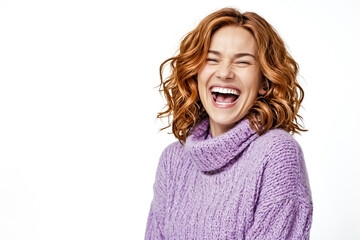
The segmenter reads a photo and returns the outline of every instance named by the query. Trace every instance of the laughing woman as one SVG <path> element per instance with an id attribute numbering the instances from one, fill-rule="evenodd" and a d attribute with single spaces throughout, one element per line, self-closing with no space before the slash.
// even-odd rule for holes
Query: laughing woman
<path id="1" fill-rule="evenodd" d="M 165 81 L 161 75 L 161 89 L 164 93 L 167 101 L 166 109 L 157 117 L 170 117 L 172 132 L 178 140 L 165 149 L 160 158 L 154 186 L 154 195 L 148 218 L 145 239 L 252 239 L 308 239 L 312 220 L 312 199 L 302 150 L 291 134 L 298 133 L 304 130 L 300 124 L 298 111 L 303 98 L 303 90 L 296 80 L 298 69 L 297 64 L 287 51 L 282 40 L 270 24 L 257 14 L 249 12 L 243 14 L 232 8 L 226 8 L 213 13 L 203 19 L 198 26 L 185 37 L 181 43 L 179 53 L 161 64 L 161 72 L 168 62 L 171 68 L 171 74 Z"/>

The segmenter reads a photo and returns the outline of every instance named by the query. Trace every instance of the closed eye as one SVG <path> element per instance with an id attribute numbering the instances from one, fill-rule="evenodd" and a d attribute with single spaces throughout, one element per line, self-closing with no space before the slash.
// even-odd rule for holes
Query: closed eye
<path id="1" fill-rule="evenodd" d="M 218 60 L 216 59 L 211 58 L 207 58 L 206 61 L 211 62 L 218 62 Z"/>
<path id="2" fill-rule="evenodd" d="M 240 61 L 236 62 L 236 64 L 250 64 L 250 62 L 244 61 Z"/>

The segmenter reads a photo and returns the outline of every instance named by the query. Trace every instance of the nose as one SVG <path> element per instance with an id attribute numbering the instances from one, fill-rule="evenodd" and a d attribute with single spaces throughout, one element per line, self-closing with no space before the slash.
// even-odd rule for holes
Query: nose
<path id="1" fill-rule="evenodd" d="M 232 65 L 230 63 L 222 62 L 222 63 L 218 65 L 218 67 L 216 71 L 216 77 L 222 80 L 226 80 L 233 79 L 234 77 L 234 73 L 232 69 Z"/>

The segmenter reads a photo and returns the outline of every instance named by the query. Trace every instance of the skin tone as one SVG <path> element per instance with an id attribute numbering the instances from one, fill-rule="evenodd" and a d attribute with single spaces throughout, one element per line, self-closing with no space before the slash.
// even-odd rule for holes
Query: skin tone
<path id="1" fill-rule="evenodd" d="M 264 95 L 266 92 L 262 85 L 260 67 L 257 58 L 257 47 L 255 39 L 249 31 L 242 27 L 238 26 L 225 26 L 216 31 L 213 35 L 211 39 L 207 60 L 198 72 L 198 88 L 201 101 L 210 119 L 210 130 L 213 137 L 219 136 L 234 127 L 248 112 L 253 105 L 258 95 Z M 237 100 L 228 104 L 217 104 L 213 98 L 212 91 L 214 87 L 219 87 L 226 90 L 231 89 L 236 91 L 240 94 Z"/>

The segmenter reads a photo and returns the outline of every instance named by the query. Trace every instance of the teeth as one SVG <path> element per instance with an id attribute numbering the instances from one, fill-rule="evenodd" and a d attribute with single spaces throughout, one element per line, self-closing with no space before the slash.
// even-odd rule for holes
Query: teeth
<path id="1" fill-rule="evenodd" d="M 231 94 L 238 95 L 240 94 L 239 91 L 238 91 L 234 89 L 225 88 L 217 87 L 213 87 L 211 91 L 214 92 L 216 92 L 224 94 Z"/>
<path id="2" fill-rule="evenodd" d="M 225 105 L 234 104 L 232 102 L 228 103 L 215 102 L 220 105 Z"/>

